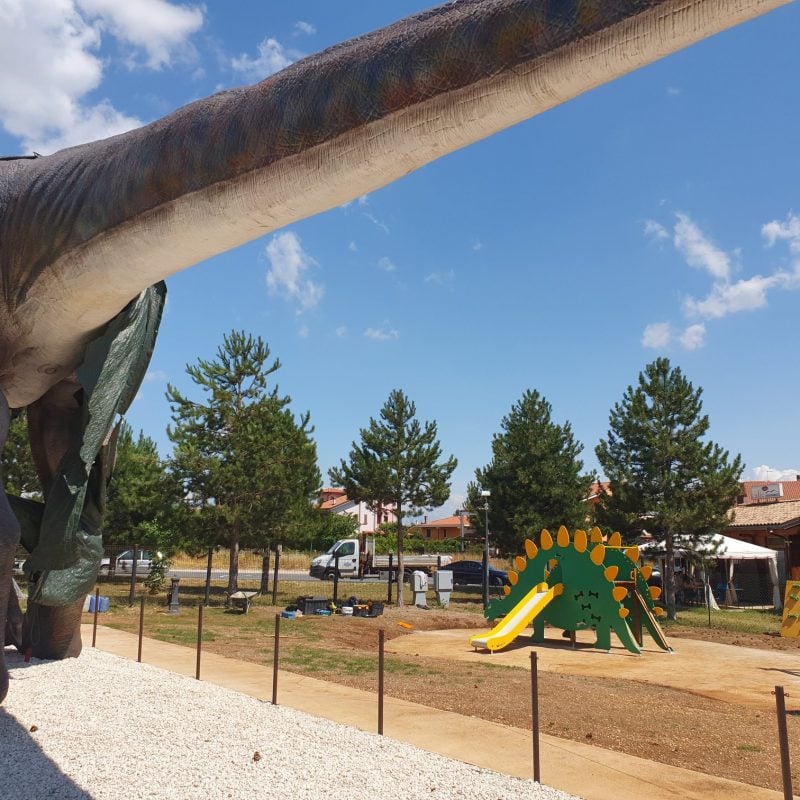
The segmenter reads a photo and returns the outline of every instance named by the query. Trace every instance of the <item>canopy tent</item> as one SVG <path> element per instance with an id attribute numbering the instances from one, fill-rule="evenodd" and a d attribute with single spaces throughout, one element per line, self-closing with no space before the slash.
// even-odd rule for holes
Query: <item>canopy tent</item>
<path id="1" fill-rule="evenodd" d="M 676 536 L 674 540 L 674 552 L 676 556 L 705 561 L 715 559 L 726 562 L 725 567 L 727 582 L 725 605 L 735 605 L 738 599 L 733 581 L 735 566 L 738 562 L 757 559 L 767 561 L 772 589 L 773 604 L 777 611 L 782 607 L 782 598 L 778 583 L 777 556 L 776 551 L 719 534 L 715 534 L 702 541 L 694 542 L 687 537 Z M 663 559 L 665 548 L 664 542 L 652 541 L 641 545 L 639 549 L 642 554 L 655 558 Z M 707 593 L 710 597 L 712 607 L 716 605 L 707 586 Z"/>

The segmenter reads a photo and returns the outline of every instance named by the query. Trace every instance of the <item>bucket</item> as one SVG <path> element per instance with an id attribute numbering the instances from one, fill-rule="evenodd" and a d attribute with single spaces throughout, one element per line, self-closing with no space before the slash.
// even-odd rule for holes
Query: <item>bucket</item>
<path id="1" fill-rule="evenodd" d="M 353 607 L 351 606 L 345 606 L 341 607 L 341 614 L 344 616 L 352 616 L 353 614 Z"/>
<path id="2" fill-rule="evenodd" d="M 90 611 L 90 605 L 93 600 L 93 595 L 87 595 L 84 600 L 83 607 L 83 613 L 86 613 Z"/>
<path id="3" fill-rule="evenodd" d="M 99 596 L 99 606 L 98 610 L 101 614 L 109 611 L 110 603 L 110 598 L 106 596 Z"/>
<path id="4" fill-rule="evenodd" d="M 90 613 L 94 613 L 95 612 L 96 600 L 96 596 L 94 595 L 90 595 L 89 598 L 88 612 Z"/>

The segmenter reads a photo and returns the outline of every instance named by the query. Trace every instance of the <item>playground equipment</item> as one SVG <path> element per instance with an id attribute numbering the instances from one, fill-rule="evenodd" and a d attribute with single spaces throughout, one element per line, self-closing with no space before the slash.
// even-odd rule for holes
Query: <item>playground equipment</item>
<path id="1" fill-rule="evenodd" d="M 597 635 L 595 647 L 606 650 L 611 648 L 610 634 L 612 630 L 628 650 L 638 655 L 641 651 L 643 629 L 647 630 L 661 650 L 672 651 L 656 619 L 664 613 L 654 602 L 661 594 L 661 588 L 647 586 L 652 567 L 640 565 L 638 547 L 623 547 L 620 533 L 614 533 L 605 544 L 600 529 L 576 530 L 573 539 L 563 525 L 554 539 L 546 529 L 542 531 L 539 546 L 529 539 L 525 541 L 525 554 L 515 557 L 515 570 L 509 571 L 511 586 L 504 588 L 505 596 L 492 601 L 484 612 L 487 619 L 503 618 L 490 632 L 470 637 L 472 647 L 494 651 L 506 647 L 529 626 L 533 625 L 533 641 L 543 641 L 545 622 L 571 633 L 583 629 L 594 629 Z"/>
<path id="2" fill-rule="evenodd" d="M 800 581 L 789 581 L 786 585 L 783 617 L 781 631 L 781 636 L 789 638 L 793 637 L 800 638 Z"/>

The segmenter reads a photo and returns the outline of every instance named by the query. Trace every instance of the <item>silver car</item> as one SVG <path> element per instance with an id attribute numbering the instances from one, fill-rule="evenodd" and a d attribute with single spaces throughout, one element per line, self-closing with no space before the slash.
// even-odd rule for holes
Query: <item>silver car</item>
<path id="1" fill-rule="evenodd" d="M 162 554 L 158 552 L 154 553 L 148 550 L 136 550 L 136 575 L 145 577 L 150 574 L 154 558 L 163 558 Z M 134 550 L 125 550 L 117 558 L 115 562 L 115 575 L 130 575 L 133 568 Z"/>

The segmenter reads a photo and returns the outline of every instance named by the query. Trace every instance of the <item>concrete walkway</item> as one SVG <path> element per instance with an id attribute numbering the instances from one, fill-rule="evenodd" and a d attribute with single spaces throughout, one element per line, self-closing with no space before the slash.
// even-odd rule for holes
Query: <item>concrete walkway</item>
<path id="1" fill-rule="evenodd" d="M 590 800 L 755 800 L 781 800 L 783 794 L 543 734 L 541 738 L 540 764 L 543 783 Z M 533 773 L 531 732 L 435 709 L 386 696 L 384 710 L 384 734 L 432 752 L 507 774 L 529 779 Z M 278 686 L 278 704 L 374 733 L 377 729 L 377 697 L 373 694 L 280 670 Z M 204 652 L 201 661 L 201 679 L 267 701 L 272 697 L 272 668 Z M 144 639 L 142 661 L 176 673 L 195 677 L 196 650 L 150 639 Z M 97 648 L 135 661 L 137 655 L 137 636 L 101 626 L 97 630 Z M 91 625 L 83 625 L 83 642 L 91 643 Z"/>

